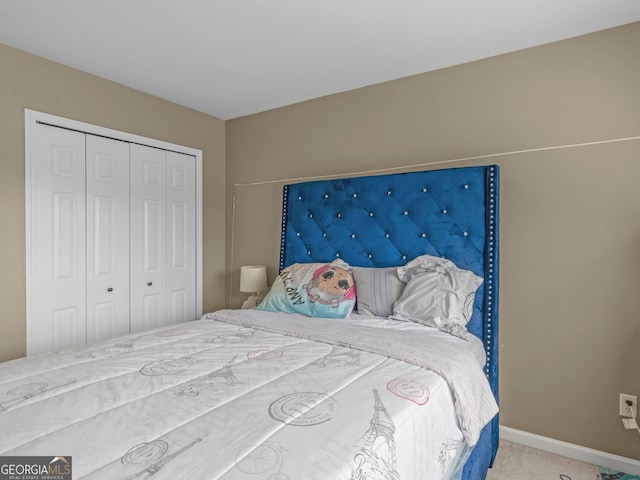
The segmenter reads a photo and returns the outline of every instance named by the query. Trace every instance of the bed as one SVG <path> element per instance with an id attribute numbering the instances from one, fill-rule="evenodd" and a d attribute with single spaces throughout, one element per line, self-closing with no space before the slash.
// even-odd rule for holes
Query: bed
<path id="1" fill-rule="evenodd" d="M 498 357 L 499 167 L 493 165 L 298 183 L 284 186 L 279 273 L 271 290 L 257 309 L 212 311 L 200 319 L 51 354 L 0 363 L 0 460 L 22 456 L 62 457 L 73 465 L 73 478 L 102 479 L 355 479 L 484 479 L 498 448 Z M 446 296 L 446 309 L 434 311 L 425 299 L 434 294 Z"/>

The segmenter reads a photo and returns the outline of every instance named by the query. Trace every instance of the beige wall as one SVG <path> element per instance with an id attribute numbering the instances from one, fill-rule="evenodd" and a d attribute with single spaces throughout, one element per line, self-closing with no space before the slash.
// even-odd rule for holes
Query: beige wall
<path id="1" fill-rule="evenodd" d="M 26 354 L 25 288 L 25 185 L 24 108 L 31 109 L 113 129 L 203 150 L 203 242 L 204 246 L 203 301 L 205 312 L 224 306 L 225 250 L 224 224 L 225 212 L 225 125 L 223 121 L 90 75 L 63 66 L 0 44 L 0 264 L 2 268 L 0 279 L 0 362 L 22 356 Z"/>
<path id="2" fill-rule="evenodd" d="M 239 265 L 255 262 L 269 264 L 271 280 L 277 271 L 281 184 L 300 178 L 309 179 L 325 175 L 355 175 L 378 169 L 409 170 L 491 163 L 502 165 L 502 232 L 500 357 L 501 421 L 504 425 L 622 456 L 640 459 L 640 440 L 636 432 L 624 430 L 617 413 L 619 392 L 640 395 L 638 360 L 640 334 L 640 140 L 622 140 L 640 134 L 640 22 L 635 24 L 311 101 L 226 122 L 228 226 L 229 296 L 234 307 L 242 300 L 236 292 Z"/>

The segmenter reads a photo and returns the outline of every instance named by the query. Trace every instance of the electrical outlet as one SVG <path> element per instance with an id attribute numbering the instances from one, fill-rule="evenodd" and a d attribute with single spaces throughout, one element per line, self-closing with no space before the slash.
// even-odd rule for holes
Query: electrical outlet
<path id="1" fill-rule="evenodd" d="M 637 418 L 637 396 L 629 395 L 620 393 L 619 402 L 619 415 L 625 417 L 633 417 Z M 627 403 L 627 401 L 631 401 L 633 405 L 629 406 Z"/>

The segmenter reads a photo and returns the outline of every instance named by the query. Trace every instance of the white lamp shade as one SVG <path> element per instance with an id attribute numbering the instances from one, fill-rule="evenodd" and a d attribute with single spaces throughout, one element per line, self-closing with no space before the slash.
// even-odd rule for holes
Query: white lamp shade
<path id="1" fill-rule="evenodd" d="M 267 290 L 267 281 L 266 266 L 251 265 L 253 266 L 242 266 L 240 273 L 240 292 L 261 292 Z"/>

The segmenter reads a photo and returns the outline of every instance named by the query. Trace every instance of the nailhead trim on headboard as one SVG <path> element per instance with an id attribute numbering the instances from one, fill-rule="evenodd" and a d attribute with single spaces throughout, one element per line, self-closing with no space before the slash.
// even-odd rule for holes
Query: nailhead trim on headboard
<path id="1" fill-rule="evenodd" d="M 488 168 L 487 188 L 488 202 L 488 211 L 487 216 L 488 222 L 487 229 L 488 233 L 487 242 L 487 252 L 485 261 L 487 266 L 485 278 L 486 284 L 485 293 L 486 317 L 485 336 L 484 340 L 487 357 L 487 362 L 485 368 L 485 372 L 489 378 L 491 372 L 491 366 L 497 362 L 492 361 L 497 354 L 493 324 L 497 316 L 496 306 L 498 305 L 497 300 L 498 291 L 495 285 L 498 247 L 497 249 L 498 229 L 498 205 L 497 201 L 499 178 L 499 169 L 493 165 Z M 497 395 L 497 389 L 494 393 Z"/>
<path id="2" fill-rule="evenodd" d="M 290 185 L 285 185 L 283 189 L 282 219 L 281 234 L 280 254 L 279 265 L 279 272 L 284 268 L 285 254 L 285 245 L 286 247 L 285 236 L 286 228 L 288 213 L 288 201 Z"/>

